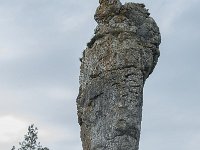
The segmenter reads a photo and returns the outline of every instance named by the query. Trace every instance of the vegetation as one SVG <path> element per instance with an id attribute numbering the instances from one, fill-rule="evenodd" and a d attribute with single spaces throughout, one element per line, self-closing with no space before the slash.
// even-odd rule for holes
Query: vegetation
<path id="1" fill-rule="evenodd" d="M 24 141 L 23 141 L 19 143 L 20 147 L 18 150 L 49 150 L 49 148 L 45 147 L 43 148 L 40 144 L 40 142 L 37 142 L 38 136 L 37 137 L 38 131 L 37 127 L 34 127 L 34 124 L 30 125 L 28 128 L 28 132 L 24 137 Z M 16 150 L 14 145 L 13 148 L 10 150 Z"/>

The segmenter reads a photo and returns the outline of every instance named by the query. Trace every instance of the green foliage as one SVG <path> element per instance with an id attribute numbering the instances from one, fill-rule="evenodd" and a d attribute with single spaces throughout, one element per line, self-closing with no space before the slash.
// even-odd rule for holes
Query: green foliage
<path id="1" fill-rule="evenodd" d="M 37 127 L 33 127 L 35 126 L 33 124 L 28 127 L 28 132 L 24 137 L 24 141 L 19 143 L 20 147 L 18 150 L 50 150 L 46 147 L 43 148 L 40 144 L 40 142 L 37 142 L 38 136 L 37 137 L 38 131 Z M 15 146 L 12 146 L 14 147 L 10 150 L 15 150 Z"/>

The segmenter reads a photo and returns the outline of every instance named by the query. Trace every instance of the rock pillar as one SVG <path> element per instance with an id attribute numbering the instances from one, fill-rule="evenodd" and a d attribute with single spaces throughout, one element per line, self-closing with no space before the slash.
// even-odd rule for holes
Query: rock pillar
<path id="1" fill-rule="evenodd" d="M 79 94 L 77 98 L 78 118 L 81 129 L 81 137 L 83 148 L 83 150 L 138 150 L 140 136 L 142 115 L 143 95 L 143 89 L 145 81 L 153 71 L 159 56 L 159 46 L 161 39 L 159 29 L 154 20 L 149 16 L 150 14 L 144 4 L 128 3 L 122 5 L 119 0 L 99 0 L 100 5 L 97 9 L 94 18 L 98 24 L 95 30 L 95 34 L 84 51 L 81 59 L 80 84 Z"/>

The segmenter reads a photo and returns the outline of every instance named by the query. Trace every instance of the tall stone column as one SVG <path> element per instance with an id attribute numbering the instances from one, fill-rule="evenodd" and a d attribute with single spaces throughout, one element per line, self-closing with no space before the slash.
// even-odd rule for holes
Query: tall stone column
<path id="1" fill-rule="evenodd" d="M 81 137 L 83 148 L 83 150 L 138 150 L 140 136 L 142 115 L 143 95 L 143 89 L 145 81 L 153 71 L 159 56 L 159 46 L 161 39 L 158 27 L 153 19 L 149 16 L 150 14 L 144 4 L 128 3 L 122 5 L 119 0 L 99 0 L 100 5 L 97 9 L 94 17 L 98 24 L 95 30 L 95 35 L 87 45 L 87 47 L 84 51 L 81 59 L 80 84 L 79 94 L 77 98 L 78 118 L 81 129 Z"/>

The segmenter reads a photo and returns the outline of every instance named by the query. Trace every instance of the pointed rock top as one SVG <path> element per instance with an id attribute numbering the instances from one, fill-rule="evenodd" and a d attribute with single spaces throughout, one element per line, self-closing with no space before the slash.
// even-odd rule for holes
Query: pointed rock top
<path id="1" fill-rule="evenodd" d="M 99 0 L 99 3 L 102 4 L 116 4 L 121 3 L 120 0 Z"/>
<path id="2" fill-rule="evenodd" d="M 118 13 L 119 13 L 120 9 L 122 5 L 120 1 L 118 0 L 99 0 L 100 5 L 97 9 L 94 17 L 97 23 L 107 22 L 107 21 Z"/>

